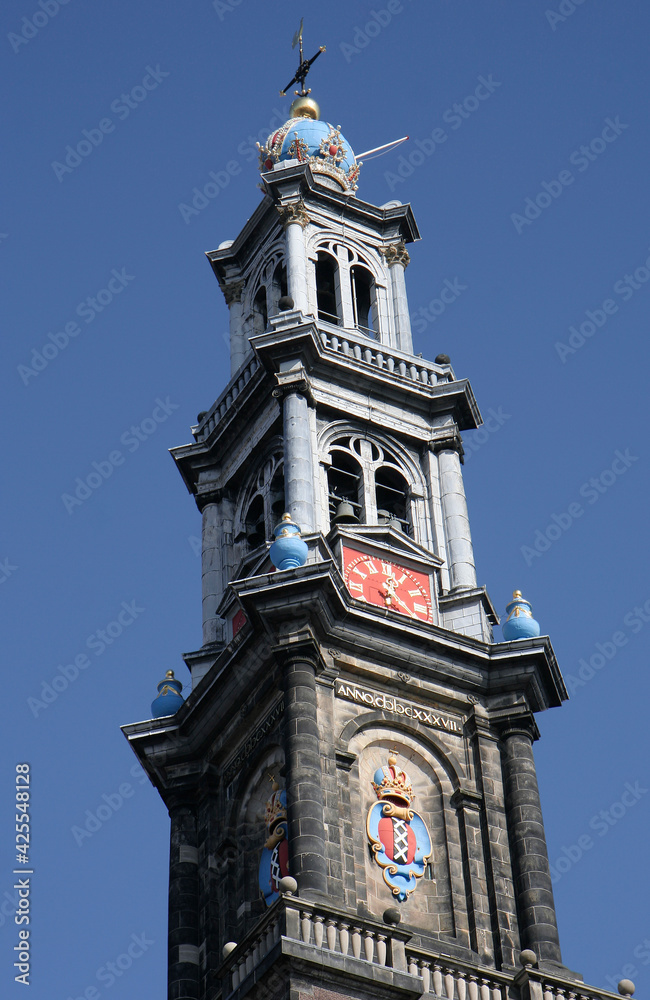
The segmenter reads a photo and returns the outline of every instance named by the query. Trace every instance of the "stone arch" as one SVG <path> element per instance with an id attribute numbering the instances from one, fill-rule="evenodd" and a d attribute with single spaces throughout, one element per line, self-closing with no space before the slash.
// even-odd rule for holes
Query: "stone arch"
<path id="1" fill-rule="evenodd" d="M 269 539 L 274 526 L 281 518 L 283 511 L 279 507 L 284 507 L 283 442 L 281 436 L 275 436 L 267 445 L 261 456 L 257 459 L 240 490 L 236 501 L 233 525 L 233 539 L 236 547 L 235 562 L 238 563 L 254 545 L 248 545 L 248 533 L 251 526 L 247 520 L 248 513 L 257 497 L 261 498 L 263 510 L 261 517 L 264 528 L 265 539 Z M 261 545 L 263 540 L 256 543 Z"/>
<path id="2" fill-rule="evenodd" d="M 383 466 L 397 470 L 403 477 L 409 490 L 404 500 L 408 506 L 404 520 L 413 538 L 422 544 L 429 544 L 424 506 L 428 492 L 425 475 L 419 464 L 402 444 L 390 435 L 374 428 L 370 434 L 364 424 L 350 420 L 337 420 L 321 429 L 318 439 L 318 449 L 320 468 L 320 500 L 323 523 L 327 524 L 331 514 L 331 502 L 328 478 L 328 472 L 331 465 L 331 453 L 340 441 L 347 438 L 368 442 L 367 454 L 356 456 L 361 463 L 364 478 L 363 489 L 363 501 L 359 504 L 365 512 L 365 523 L 374 524 L 379 523 L 377 513 L 375 473 Z M 384 455 L 385 461 L 378 455 L 371 454 L 373 448 Z"/>
<path id="3" fill-rule="evenodd" d="M 261 895 L 258 882 L 259 863 L 267 835 L 265 820 L 266 804 L 273 790 L 268 774 L 273 774 L 282 789 L 285 783 L 279 775 L 284 766 L 284 755 L 276 733 L 272 742 L 268 743 L 251 759 L 227 788 L 226 815 L 223 844 L 229 846 L 230 855 L 236 854 L 227 874 L 229 896 L 243 904 L 240 927 L 242 935 L 246 933 L 250 925 L 266 911 L 267 907 Z"/>
<path id="4" fill-rule="evenodd" d="M 430 937 L 465 948 L 470 948 L 468 924 L 466 875 L 464 871 L 459 819 L 452 801 L 454 793 L 464 779 L 464 770 L 458 758 L 443 741 L 420 724 L 410 724 L 387 718 L 383 712 L 367 713 L 347 723 L 340 736 L 340 745 L 356 758 L 348 774 L 351 815 L 364 818 L 354 824 L 357 878 L 364 883 L 358 895 L 365 895 L 369 909 L 379 913 L 388 906 L 398 905 L 406 922 L 429 928 Z M 392 749 L 397 751 L 398 765 L 409 775 L 415 794 L 413 806 L 427 825 L 432 841 L 432 868 L 418 881 L 416 890 L 402 903 L 396 903 L 370 848 L 364 821 L 376 798 L 371 781 L 376 768 L 385 764 Z"/>

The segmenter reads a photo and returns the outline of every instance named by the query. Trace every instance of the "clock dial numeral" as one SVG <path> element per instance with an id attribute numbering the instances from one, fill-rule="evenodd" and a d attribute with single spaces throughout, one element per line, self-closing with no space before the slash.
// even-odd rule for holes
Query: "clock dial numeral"
<path id="1" fill-rule="evenodd" d="M 421 622 L 430 622 L 432 618 L 429 581 L 422 573 L 409 570 L 378 557 L 351 550 L 344 550 L 345 576 L 348 588 L 354 598 L 390 611 L 399 613 Z M 373 581 L 372 577 L 379 577 Z"/>

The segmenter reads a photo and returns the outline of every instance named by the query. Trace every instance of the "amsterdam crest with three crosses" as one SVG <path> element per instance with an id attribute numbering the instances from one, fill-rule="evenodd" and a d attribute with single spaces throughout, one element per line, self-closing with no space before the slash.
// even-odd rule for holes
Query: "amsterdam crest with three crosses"
<path id="1" fill-rule="evenodd" d="M 384 881 L 400 903 L 407 899 L 417 886 L 417 880 L 423 876 L 427 862 L 432 852 L 432 843 L 427 827 L 421 816 L 410 807 L 415 797 L 409 777 L 397 764 L 397 751 L 393 750 L 388 758 L 388 764 L 377 769 L 372 784 L 379 801 L 373 804 L 369 810 L 366 823 L 367 833 L 376 863 L 381 867 Z"/>
<path id="2" fill-rule="evenodd" d="M 286 790 L 280 790 L 276 780 L 270 776 L 272 783 L 272 794 L 266 805 L 266 824 L 268 836 L 261 854 L 258 875 L 259 888 L 268 907 L 279 897 L 279 881 L 289 873 L 287 830 L 287 813 Z"/>

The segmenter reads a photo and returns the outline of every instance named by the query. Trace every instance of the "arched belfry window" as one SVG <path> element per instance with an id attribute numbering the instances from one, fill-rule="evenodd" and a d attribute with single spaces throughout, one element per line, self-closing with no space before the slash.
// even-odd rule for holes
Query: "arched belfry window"
<path id="1" fill-rule="evenodd" d="M 253 303 L 253 334 L 257 335 L 262 333 L 266 330 L 268 322 L 268 316 L 266 290 L 265 286 L 261 286 L 256 293 Z"/>
<path id="2" fill-rule="evenodd" d="M 370 271 L 361 265 L 354 265 L 350 271 L 353 313 L 355 326 L 360 332 L 376 338 L 378 330 L 376 312 L 376 299 L 374 278 Z"/>
<path id="3" fill-rule="evenodd" d="M 340 292 L 338 269 L 337 261 L 328 253 L 321 251 L 317 254 L 315 270 L 318 313 L 319 319 L 339 325 L 341 321 Z"/>
<path id="4" fill-rule="evenodd" d="M 408 484 L 402 473 L 392 466 L 380 466 L 375 473 L 375 495 L 378 523 L 384 523 L 410 534 L 410 521 L 408 515 Z"/>
<path id="5" fill-rule="evenodd" d="M 334 440 L 329 448 L 329 464 L 327 472 L 327 485 L 330 525 L 346 523 L 385 524 L 412 535 L 411 489 L 406 471 L 396 457 L 377 441 L 355 435 L 350 435 Z"/>
<path id="6" fill-rule="evenodd" d="M 273 275 L 273 284 L 274 298 L 276 305 L 280 298 L 287 296 L 288 292 L 287 275 L 286 267 L 284 262 L 280 262 L 275 268 Z"/>
<path id="7" fill-rule="evenodd" d="M 344 520 L 360 523 L 364 521 L 363 473 L 360 463 L 349 451 L 349 438 L 336 443 L 331 452 L 331 464 L 327 473 L 330 523 L 338 523 Z"/>
<path id="8" fill-rule="evenodd" d="M 240 502 L 234 541 L 243 544 L 239 557 L 272 539 L 272 532 L 285 510 L 283 453 L 275 450 L 263 463 L 252 476 L 243 492 Z"/>

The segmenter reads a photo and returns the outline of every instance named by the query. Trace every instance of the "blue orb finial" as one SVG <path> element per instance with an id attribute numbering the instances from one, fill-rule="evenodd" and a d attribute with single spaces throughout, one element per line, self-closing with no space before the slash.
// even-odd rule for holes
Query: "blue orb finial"
<path id="1" fill-rule="evenodd" d="M 152 718 L 159 718 L 174 715 L 184 703 L 181 693 L 183 685 L 178 679 L 175 679 L 173 670 L 168 670 L 165 679 L 157 685 L 158 695 L 151 704 Z"/>
<path id="2" fill-rule="evenodd" d="M 502 628 L 503 636 L 506 641 L 540 636 L 540 624 L 533 618 L 531 604 L 522 597 L 521 591 L 515 590 L 513 594 L 513 599 L 506 607 L 508 618 Z"/>
<path id="3" fill-rule="evenodd" d="M 295 568 L 302 565 L 306 562 L 308 551 L 307 543 L 301 538 L 300 528 L 292 519 L 290 513 L 285 513 L 281 521 L 274 530 L 275 539 L 269 550 L 269 555 L 274 566 L 280 570 Z"/>

